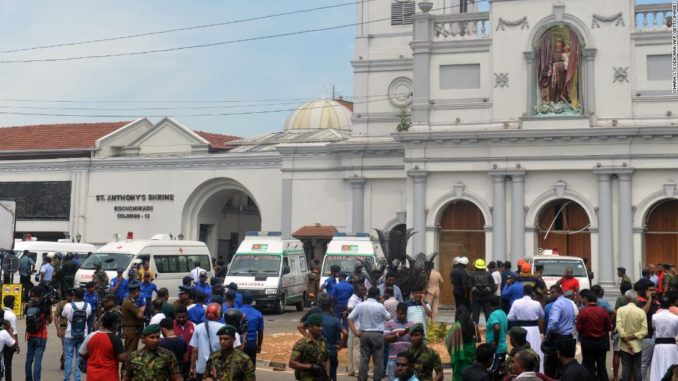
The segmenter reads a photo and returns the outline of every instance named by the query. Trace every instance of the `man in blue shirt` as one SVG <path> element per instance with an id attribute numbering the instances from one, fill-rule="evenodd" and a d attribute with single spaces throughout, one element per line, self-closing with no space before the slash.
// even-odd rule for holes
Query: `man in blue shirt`
<path id="1" fill-rule="evenodd" d="M 94 323 L 99 311 L 97 310 L 98 302 L 98 298 L 97 293 L 95 289 L 96 285 L 92 280 L 86 284 L 86 292 L 84 293 L 83 300 L 88 303 L 91 307 L 92 312 L 87 319 L 87 328 L 88 334 L 94 331 Z"/>
<path id="2" fill-rule="evenodd" d="M 346 281 L 348 275 L 344 272 L 339 273 L 339 281 L 334 287 L 331 296 L 335 303 L 335 313 L 337 318 L 341 319 L 345 319 L 344 315 L 347 309 L 348 302 L 350 298 L 354 291 L 353 286 Z"/>
<path id="3" fill-rule="evenodd" d="M 206 296 L 199 291 L 190 290 L 193 295 L 192 299 L 193 299 L 195 303 L 188 306 L 187 309 L 188 320 L 192 321 L 196 325 L 205 322 L 205 304 Z M 214 320 L 220 320 L 218 318 Z"/>
<path id="4" fill-rule="evenodd" d="M 338 364 L 337 352 L 342 336 L 347 336 L 347 331 L 343 327 L 341 321 L 336 317 L 332 311 L 332 300 L 323 298 L 318 302 L 321 310 L 321 315 L 323 319 L 323 335 L 327 342 L 328 352 L 330 364 L 330 371 L 329 376 L 332 381 L 336 381 L 337 377 L 336 375 Z M 304 320 L 304 327 L 308 326 L 307 322 Z"/>
<path id="5" fill-rule="evenodd" d="M 143 281 L 140 288 L 140 298 L 146 306 L 145 313 L 147 318 L 150 320 L 152 313 L 152 309 L 151 305 L 153 296 L 153 292 L 157 292 L 157 287 L 151 280 L 151 276 L 150 272 L 145 272 L 143 276 Z"/>
<path id="6" fill-rule="evenodd" d="M 337 275 L 341 272 L 341 268 L 337 265 L 332 265 L 330 268 L 330 275 L 320 287 L 320 292 L 325 292 L 330 295 L 332 294 L 332 290 L 337 283 Z"/>
<path id="7" fill-rule="evenodd" d="M 110 292 L 114 293 L 115 297 L 115 301 L 116 305 L 121 306 L 127 292 L 128 280 L 123 278 L 124 268 L 118 268 L 117 273 L 117 277 L 113 278 L 110 282 Z"/>
<path id="8" fill-rule="evenodd" d="M 384 295 L 384 290 L 387 288 L 393 288 L 394 294 L 393 296 L 401 303 L 404 301 L 401 290 L 395 283 L 396 278 L 396 274 L 392 273 L 388 273 L 385 278 L 384 283 L 380 284 L 378 287 L 382 296 Z"/>
<path id="9" fill-rule="evenodd" d="M 507 313 L 507 309 L 510 311 L 510 309 L 514 301 L 519 299 L 524 296 L 524 288 L 521 282 L 516 279 L 513 274 L 508 274 L 506 284 L 501 293 L 501 299 L 504 301 L 503 306 L 507 308 L 503 310 Z"/>
<path id="10" fill-rule="evenodd" d="M 211 302 L 212 294 L 212 287 L 208 284 L 207 279 L 207 271 L 201 271 L 199 275 L 199 281 L 192 288 L 206 295 L 206 304 L 209 304 Z"/>
<path id="11" fill-rule="evenodd" d="M 252 306 L 253 298 L 251 294 L 245 294 L 243 297 L 243 305 L 240 309 L 240 311 L 244 316 L 247 321 L 247 335 L 244 348 L 244 352 L 249 356 L 253 364 L 256 364 L 256 360 L 257 354 L 261 352 L 261 348 L 263 343 L 264 333 L 264 321 L 263 314 Z"/>
<path id="12" fill-rule="evenodd" d="M 228 289 L 233 291 L 234 293 L 235 291 L 235 302 L 233 307 L 235 308 L 239 308 L 243 305 L 243 301 L 242 294 L 238 292 L 238 287 L 236 283 L 232 282 L 227 286 Z"/>
<path id="13" fill-rule="evenodd" d="M 551 295 L 557 297 L 548 311 L 548 331 L 545 337 L 543 348 L 544 349 L 544 372 L 548 377 L 555 378 L 559 372 L 560 366 L 556 351 L 557 343 L 562 340 L 572 340 L 575 323 L 575 307 L 574 302 L 566 298 L 559 285 L 550 287 Z"/>

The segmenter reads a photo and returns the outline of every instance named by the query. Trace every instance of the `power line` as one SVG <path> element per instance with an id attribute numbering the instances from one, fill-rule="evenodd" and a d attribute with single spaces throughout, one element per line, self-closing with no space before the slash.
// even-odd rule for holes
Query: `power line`
<path id="1" fill-rule="evenodd" d="M 49 58 L 18 60 L 0 60 L 0 64 L 17 63 L 54 62 L 73 61 L 78 60 L 107 58 L 129 56 L 134 56 L 166 52 L 203 48 L 269 39 L 274 38 L 286 37 L 311 33 L 334 30 L 377 22 L 390 20 L 392 18 L 387 18 L 377 19 L 354 23 L 325 27 L 268 35 L 202 44 L 191 45 L 169 48 L 117 53 L 113 53 L 94 55 Z M 433 11 L 450 8 L 456 8 L 460 6 L 451 6 L 449 7 L 443 7 L 431 10 Z M 490 0 L 479 0 L 477 3 L 489 1 Z"/>
<path id="2" fill-rule="evenodd" d="M 0 51 L 0 53 L 8 53 L 37 50 L 44 49 L 97 43 L 115 41 L 134 38 L 185 31 L 209 28 L 263 20 L 273 18 L 298 14 L 309 13 L 317 11 L 330 9 L 369 2 L 375 0 L 361 0 L 359 1 L 341 3 L 318 7 L 286 12 L 254 17 L 234 20 L 216 23 L 205 24 L 186 27 L 128 35 L 73 42 L 60 43 L 23 48 Z"/>
<path id="3" fill-rule="evenodd" d="M 99 118 L 136 118 L 143 117 L 152 118 L 175 117 L 206 117 L 223 116 L 246 115 L 251 115 L 275 113 L 288 112 L 296 111 L 299 108 L 284 108 L 286 109 L 262 110 L 237 112 L 219 113 L 180 114 L 168 115 L 142 115 L 98 114 L 77 114 L 55 113 L 36 113 L 18 112 L 0 111 L 0 115 L 34 116 L 68 117 Z M 308 107 L 304 109 L 315 109 L 341 107 L 344 106 L 328 105 L 320 106 Z M 385 97 L 381 99 L 374 99 L 361 102 L 354 102 L 354 104 L 362 104 L 386 100 L 389 98 Z"/>

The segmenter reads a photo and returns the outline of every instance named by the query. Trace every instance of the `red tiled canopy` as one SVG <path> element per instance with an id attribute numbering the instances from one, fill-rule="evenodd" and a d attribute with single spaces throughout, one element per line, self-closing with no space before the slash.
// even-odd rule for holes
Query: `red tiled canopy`
<path id="1" fill-rule="evenodd" d="M 307 225 L 302 227 L 293 233 L 292 236 L 297 239 L 302 238 L 333 238 L 338 229 L 331 225 L 325 226 L 318 224 L 314 225 Z"/>

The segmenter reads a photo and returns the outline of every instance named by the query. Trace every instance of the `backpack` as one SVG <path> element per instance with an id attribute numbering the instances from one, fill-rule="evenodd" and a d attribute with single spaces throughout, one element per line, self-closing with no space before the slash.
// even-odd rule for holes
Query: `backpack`
<path id="1" fill-rule="evenodd" d="M 472 292 L 475 296 L 482 297 L 489 297 L 492 293 L 492 284 L 493 280 L 491 275 L 485 271 L 474 271 L 471 275 L 473 281 L 473 285 Z"/>
<path id="2" fill-rule="evenodd" d="M 84 338 L 86 329 L 87 321 L 87 312 L 86 314 L 87 302 L 83 303 L 83 308 L 78 310 L 74 302 L 71 302 L 71 306 L 73 310 L 71 321 L 71 337 L 74 339 L 80 339 Z"/>
<path id="3" fill-rule="evenodd" d="M 41 333 L 44 323 L 44 319 L 41 315 L 41 310 L 39 305 L 34 303 L 29 303 L 26 309 L 26 329 L 27 333 L 33 334 L 37 334 Z"/>

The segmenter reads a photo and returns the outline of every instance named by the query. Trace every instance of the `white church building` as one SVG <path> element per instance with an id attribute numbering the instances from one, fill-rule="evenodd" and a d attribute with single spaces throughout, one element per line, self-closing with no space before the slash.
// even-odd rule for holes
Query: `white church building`
<path id="1" fill-rule="evenodd" d="M 615 267 L 622 266 L 635 278 L 646 263 L 678 263 L 678 98 L 671 46 L 671 4 L 636 5 L 633 0 L 493 0 L 487 11 L 473 1 L 376 0 L 358 5 L 355 43 L 353 104 L 340 100 L 309 101 L 289 116 L 283 131 L 245 139 L 194 131 L 169 117 L 154 124 L 145 118 L 130 122 L 12 127 L 0 129 L 0 197 L 21 200 L 16 232 L 49 238 L 75 237 L 99 245 L 132 230 L 137 238 L 166 232 L 207 242 L 214 256 L 227 258 L 247 230 L 281 230 L 286 237 L 303 226 L 317 224 L 348 232 L 409 227 L 417 231 L 411 242 L 412 252 L 439 252 L 438 267 L 448 278 L 454 256 L 513 261 L 548 249 L 589 259 L 597 282 L 610 285 L 617 281 Z M 452 298 L 447 285 L 442 298 Z"/>

